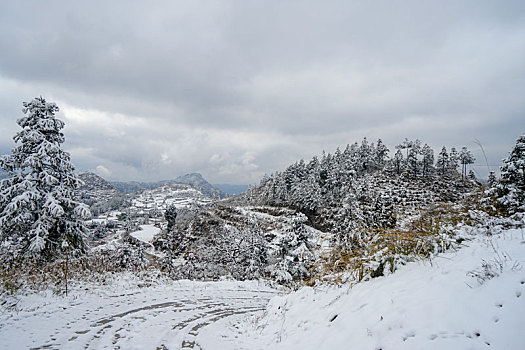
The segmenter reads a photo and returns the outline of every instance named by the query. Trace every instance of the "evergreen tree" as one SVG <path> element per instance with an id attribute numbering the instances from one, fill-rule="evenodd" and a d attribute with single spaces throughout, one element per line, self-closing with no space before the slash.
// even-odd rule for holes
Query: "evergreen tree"
<path id="1" fill-rule="evenodd" d="M 383 143 L 381 139 L 378 139 L 376 148 L 375 149 L 375 153 L 376 163 L 379 168 L 383 168 L 386 160 L 387 160 L 388 156 L 389 150 Z"/>
<path id="2" fill-rule="evenodd" d="M 408 159 L 408 154 L 409 150 L 412 146 L 412 142 L 407 139 L 409 138 L 405 138 L 405 140 L 403 142 L 396 146 L 396 149 L 400 150 L 405 149 L 406 149 L 407 153 L 407 157 Z"/>
<path id="3" fill-rule="evenodd" d="M 458 166 L 459 162 L 459 156 L 457 151 L 455 147 L 452 147 L 451 150 L 449 157 L 449 161 L 448 166 L 449 171 L 453 171 L 453 172 L 457 171 Z"/>
<path id="4" fill-rule="evenodd" d="M 166 210 L 164 214 L 164 216 L 167 222 L 167 229 L 168 233 L 172 229 L 176 222 L 177 212 L 175 205 L 170 205 Z"/>
<path id="5" fill-rule="evenodd" d="M 503 164 L 501 168 L 501 180 L 498 187 L 502 195 L 500 200 L 509 210 L 512 213 L 525 210 L 525 133 L 517 139 L 515 146 L 507 158 L 503 159 Z"/>
<path id="6" fill-rule="evenodd" d="M 394 168 L 397 174 L 401 174 L 402 168 L 403 170 L 403 165 L 404 161 L 403 156 L 400 149 L 398 149 L 395 154 L 393 160 Z"/>
<path id="7" fill-rule="evenodd" d="M 407 159 L 407 166 L 410 172 L 411 172 L 415 175 L 413 176 L 417 176 L 418 170 L 418 164 L 417 153 L 415 148 L 410 148 Z"/>
<path id="8" fill-rule="evenodd" d="M 423 157 L 422 164 L 422 171 L 424 176 L 426 176 L 430 175 L 433 170 L 434 156 L 434 152 L 432 148 L 427 144 L 425 144 L 422 149 L 421 153 Z"/>
<path id="9" fill-rule="evenodd" d="M 23 102 L 25 116 L 17 120 L 22 130 L 13 137 L 16 145 L 11 154 L 0 157 L 0 168 L 8 172 L 10 177 L 1 181 L 0 189 L 0 218 L 1 240 L 3 244 L 11 247 L 13 253 L 17 256 L 27 255 L 35 257 L 48 259 L 70 250 L 83 252 L 86 246 L 84 238 L 86 230 L 83 220 L 90 215 L 89 208 L 76 199 L 75 191 L 81 184 L 70 161 L 70 155 L 61 149 L 61 145 L 65 140 L 62 130 L 64 123 L 54 117 L 59 110 L 55 103 L 48 103 L 41 96 L 30 102 Z"/>
<path id="10" fill-rule="evenodd" d="M 487 185 L 491 188 L 493 188 L 497 183 L 497 181 L 496 176 L 494 171 L 490 171 L 488 177 L 487 181 Z"/>
<path id="11" fill-rule="evenodd" d="M 358 153 L 360 165 L 360 169 L 364 172 L 371 171 L 374 167 L 375 162 L 374 155 L 375 157 L 373 150 L 374 150 L 373 145 L 371 145 L 368 141 L 366 137 L 362 140 L 361 146 L 359 148 Z"/>
<path id="12" fill-rule="evenodd" d="M 467 165 L 469 164 L 473 164 L 475 160 L 475 158 L 471 153 L 466 147 L 462 147 L 459 156 L 460 163 L 462 164 L 462 179 L 465 179 L 467 176 Z"/>
<path id="13" fill-rule="evenodd" d="M 467 175 L 469 180 L 476 181 L 476 176 L 473 170 L 471 170 L 473 169 L 469 170 L 468 175 Z"/>
<path id="14" fill-rule="evenodd" d="M 445 146 L 444 145 L 441 151 L 438 155 L 437 161 L 436 162 L 436 166 L 438 173 L 442 176 L 446 174 L 447 169 L 449 165 L 449 156 L 448 154 Z"/>

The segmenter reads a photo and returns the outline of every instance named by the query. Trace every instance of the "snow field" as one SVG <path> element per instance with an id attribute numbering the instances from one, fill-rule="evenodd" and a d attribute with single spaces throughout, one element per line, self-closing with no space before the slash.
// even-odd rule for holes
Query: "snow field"
<path id="1" fill-rule="evenodd" d="M 259 282 L 199 282 L 183 281 L 147 282 L 127 274 L 114 274 L 108 286 L 74 283 L 68 298 L 54 295 L 49 291 L 20 297 L 16 311 L 5 311 L 0 314 L 0 349 L 37 348 L 66 349 L 166 349 L 382 349 L 524 349 L 525 331 L 525 239 L 523 230 L 512 229 L 490 237 L 459 232 L 466 240 L 462 249 L 442 254 L 429 261 L 420 261 L 400 267 L 394 274 L 353 285 L 333 287 L 304 287 L 285 296 Z M 144 283 L 155 284 L 145 288 Z"/>
<path id="2" fill-rule="evenodd" d="M 200 342 L 206 349 L 452 349 L 525 349 L 525 269 L 525 243 L 522 230 L 509 230 L 500 235 L 491 237 L 472 236 L 462 249 L 444 254 L 432 260 L 408 264 L 391 275 L 355 285 L 351 288 L 347 285 L 335 288 L 315 288 L 305 287 L 288 295 L 274 297 L 268 305 L 263 316 L 251 316 L 240 321 L 228 320 L 229 326 L 213 325 Z M 481 283 L 471 273 L 482 272 L 483 260 L 495 266 L 498 276 Z M 219 333 L 222 337 L 209 338 L 213 333 Z M 216 339 L 226 339 L 217 347 Z"/>
<path id="3" fill-rule="evenodd" d="M 185 281 L 167 282 L 156 286 L 141 288 L 123 278 L 116 281 L 113 285 L 104 287 L 92 285 L 84 289 L 79 286 L 65 298 L 47 293 L 29 295 L 22 298 L 18 306 L 20 311 L 0 314 L 0 349 L 8 349 L 48 348 L 53 349 L 163 349 L 200 348 L 197 337 L 205 332 L 208 326 L 228 317 L 263 310 L 268 301 L 278 291 L 256 282 L 199 282 Z"/>
<path id="4" fill-rule="evenodd" d="M 143 242 L 150 244 L 153 239 L 153 237 L 161 231 L 161 229 L 152 225 L 140 225 L 141 230 L 130 233 L 131 236 Z"/>

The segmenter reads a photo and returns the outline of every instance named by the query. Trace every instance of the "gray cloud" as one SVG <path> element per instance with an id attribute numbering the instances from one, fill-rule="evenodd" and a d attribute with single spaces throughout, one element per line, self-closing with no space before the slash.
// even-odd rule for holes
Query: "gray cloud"
<path id="1" fill-rule="evenodd" d="M 437 148 L 443 145 L 472 146 L 481 165 L 482 157 L 473 141 L 479 138 L 492 164 L 498 164 L 525 128 L 523 121 L 525 82 L 525 5 L 520 1 L 445 1 L 430 3 L 415 0 L 401 3 L 386 1 L 366 2 L 332 1 L 274 2 L 252 1 L 195 2 L 167 1 L 147 3 L 124 1 L 75 3 L 66 1 L 7 3 L 0 4 L 0 151 L 9 152 L 16 129 L 15 119 L 20 117 L 21 102 L 41 95 L 63 107 L 60 117 L 66 121 L 67 147 L 80 170 L 99 170 L 112 179 L 169 179 L 189 171 L 200 171 L 213 182 L 255 182 L 265 173 L 277 170 L 300 158 L 306 158 L 364 138 L 382 138 L 391 148 L 405 137 L 420 138 Z"/>

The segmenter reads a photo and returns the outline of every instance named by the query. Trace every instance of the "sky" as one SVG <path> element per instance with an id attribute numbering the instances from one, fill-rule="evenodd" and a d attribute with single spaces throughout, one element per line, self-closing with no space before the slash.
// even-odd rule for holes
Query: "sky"
<path id="1" fill-rule="evenodd" d="M 264 174 L 282 170 L 293 162 L 344 147 L 356 141 L 381 139 L 391 150 L 405 138 L 420 139 L 435 148 L 437 154 L 443 145 L 470 148 L 477 159 L 473 168 L 482 177 L 499 166 L 525 128 L 525 1 L 423 1 L 419 0 L 395 1 L 227 1 L 1 1 L 0 11 L 0 154 L 9 154 L 14 146 L 12 138 L 19 129 L 16 120 L 22 116 L 22 102 L 41 96 L 61 107 L 57 117 L 66 123 L 64 149 L 68 151 L 78 171 L 93 171 L 109 180 L 156 181 L 198 171 L 212 183 L 257 184 Z M 478 144 L 483 145 L 486 160 Z"/>

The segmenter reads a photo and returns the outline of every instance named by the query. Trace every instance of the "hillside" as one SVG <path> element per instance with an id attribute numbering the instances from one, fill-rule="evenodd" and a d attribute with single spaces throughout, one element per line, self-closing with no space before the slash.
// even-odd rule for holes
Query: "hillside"
<path id="1" fill-rule="evenodd" d="M 110 183 L 101 177 L 93 173 L 88 172 L 79 174 L 79 178 L 84 182 L 78 190 L 81 201 L 89 205 L 92 212 L 95 216 L 108 211 L 118 209 L 125 205 L 125 196 Z"/>
<path id="2" fill-rule="evenodd" d="M 112 182 L 111 184 L 120 191 L 124 193 L 138 193 L 143 190 L 151 190 L 171 183 L 186 184 L 191 186 L 207 196 L 215 199 L 228 197 L 228 194 L 216 188 L 203 178 L 201 174 L 197 173 L 192 173 L 190 174 L 182 175 L 173 180 L 165 180 L 154 182 L 141 182 L 137 181 L 121 182 Z"/>
<path id="3" fill-rule="evenodd" d="M 525 243 L 521 229 L 501 230 L 496 234 L 466 226 L 458 235 L 466 241 L 462 247 L 436 257 L 430 261 L 414 262 L 400 268 L 395 274 L 354 285 L 347 285 L 335 287 L 304 287 L 287 295 L 274 297 L 269 303 L 264 312 L 256 316 L 241 316 L 213 324 L 197 339 L 204 349 L 285 349 L 289 350 L 332 349 L 522 349 L 524 344 L 522 316 L 525 312 Z"/>
<path id="4" fill-rule="evenodd" d="M 177 177 L 174 181 L 176 183 L 188 184 L 197 189 L 204 194 L 212 198 L 216 198 L 216 199 L 228 197 L 228 194 L 216 188 L 203 178 L 203 176 L 199 173 L 192 173 L 181 176 Z"/>

